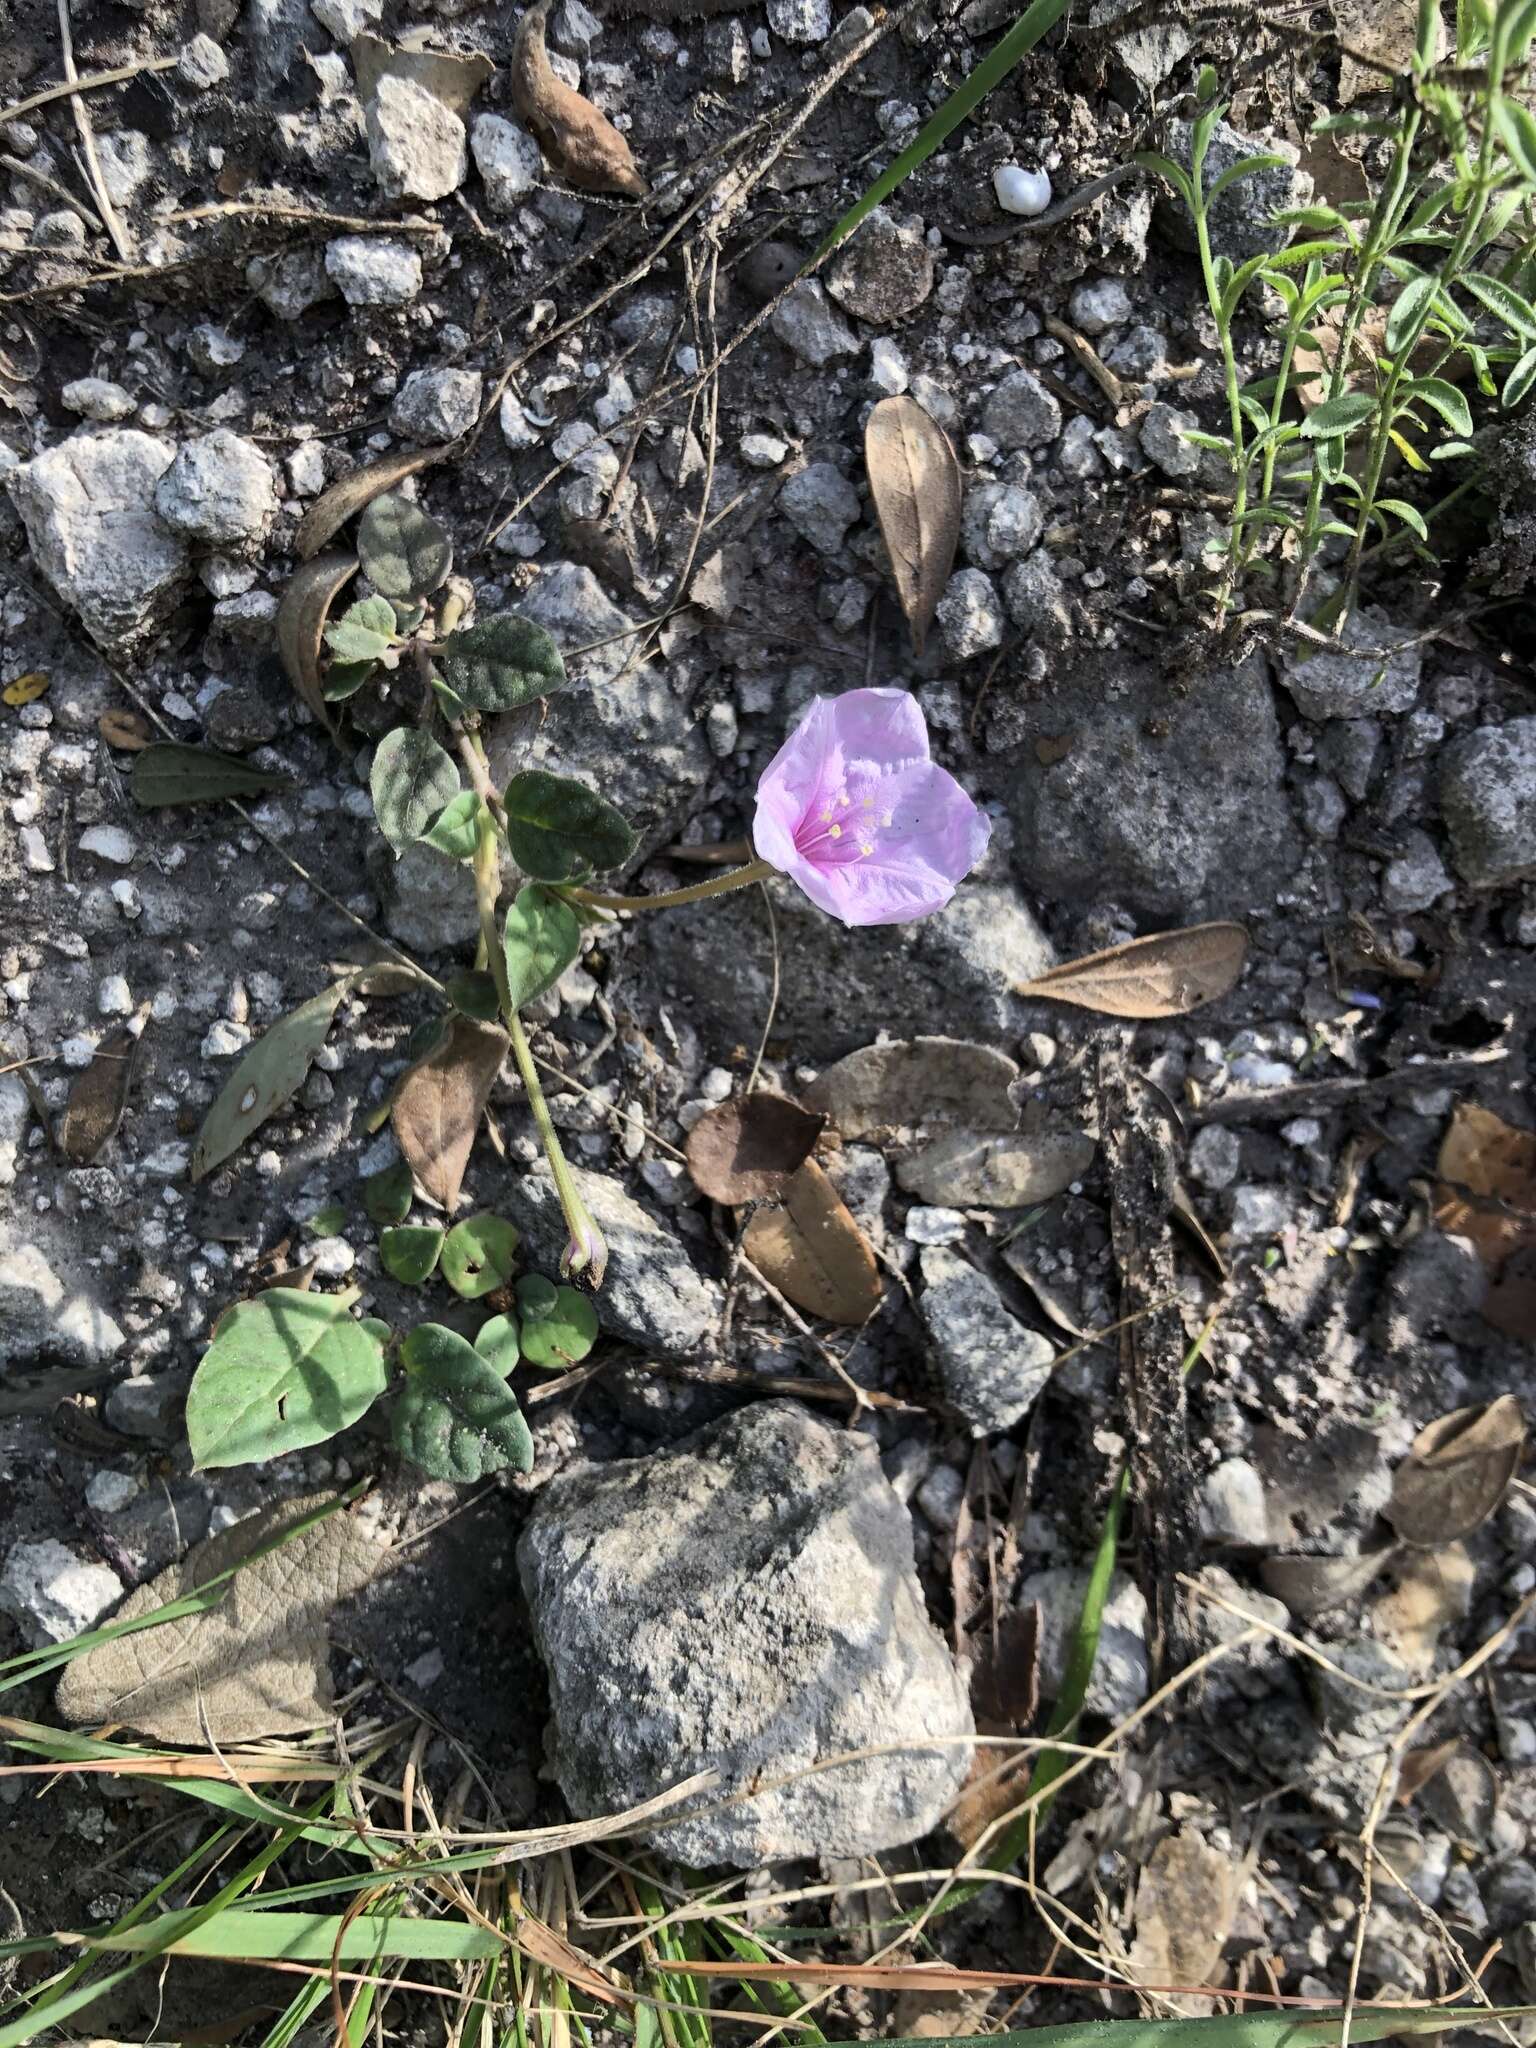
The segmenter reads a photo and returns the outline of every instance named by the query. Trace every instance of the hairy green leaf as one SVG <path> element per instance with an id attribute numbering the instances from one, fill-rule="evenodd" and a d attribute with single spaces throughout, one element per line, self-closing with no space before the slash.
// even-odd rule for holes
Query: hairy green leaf
<path id="1" fill-rule="evenodd" d="M 478 842 L 480 820 L 483 810 L 482 799 L 474 791 L 462 791 L 449 802 L 420 835 L 421 839 L 452 859 L 463 861 L 473 857 Z"/>
<path id="2" fill-rule="evenodd" d="M 1505 382 L 1501 402 L 1506 409 L 1512 409 L 1526 397 L 1536 382 L 1536 347 L 1529 349 L 1516 361 Z"/>
<path id="3" fill-rule="evenodd" d="M 371 660 L 333 662 L 322 679 L 321 688 L 324 700 L 328 703 L 348 700 L 358 692 L 377 671 L 379 664 Z"/>
<path id="4" fill-rule="evenodd" d="M 286 778 L 233 756 L 195 746 L 176 743 L 155 743 L 136 752 L 130 777 L 133 800 L 143 808 L 155 808 L 255 795 L 286 786 Z"/>
<path id="5" fill-rule="evenodd" d="M 1378 514 L 1384 513 L 1393 516 L 1412 531 L 1422 540 L 1428 541 L 1428 531 L 1421 513 L 1408 502 L 1394 498 L 1384 498 L 1376 501 L 1375 510 Z"/>
<path id="6" fill-rule="evenodd" d="M 425 598 L 446 580 L 452 564 L 452 544 L 447 534 L 420 506 L 397 492 L 389 492 L 375 499 L 364 512 L 357 529 L 357 547 L 364 571 L 377 591 L 392 599 L 413 600 Z"/>
<path id="7" fill-rule="evenodd" d="M 564 688 L 567 678 L 563 659 L 553 637 L 541 626 L 520 616 L 508 613 L 456 633 L 443 642 L 438 656 L 446 683 L 467 707 L 483 712 L 503 712 Z"/>
<path id="8" fill-rule="evenodd" d="M 579 955 L 581 927 L 571 906 L 542 885 L 530 883 L 522 888 L 507 913 L 504 930 L 504 945 L 510 995 L 514 1009 L 520 1009 L 550 988 Z"/>
<path id="9" fill-rule="evenodd" d="M 1407 402 L 1421 401 L 1430 406 L 1458 435 L 1469 436 L 1473 430 L 1472 414 L 1464 394 L 1455 386 L 1443 379 L 1434 377 L 1412 379 L 1401 388 Z"/>
<path id="10" fill-rule="evenodd" d="M 404 1285 L 422 1285 L 436 1267 L 445 1242 L 445 1233 L 440 1227 L 399 1225 L 385 1229 L 381 1234 L 379 1244 L 380 1263 L 390 1276 Z"/>
<path id="11" fill-rule="evenodd" d="M 499 1015 L 499 1000 L 494 980 L 487 971 L 461 970 L 449 976 L 444 988 L 449 1001 L 464 1015 L 482 1022 L 494 1021 Z"/>
<path id="12" fill-rule="evenodd" d="M 203 1120 L 191 1159 L 191 1177 L 194 1182 L 231 1155 L 302 1086 L 316 1053 L 324 1043 L 336 1010 L 350 983 L 343 979 L 288 1013 L 247 1049 Z"/>
<path id="13" fill-rule="evenodd" d="M 441 1274 L 456 1293 L 467 1299 L 479 1298 L 509 1284 L 521 1233 L 508 1220 L 488 1212 L 468 1217 L 453 1227 L 442 1246 Z"/>
<path id="14" fill-rule="evenodd" d="M 413 1182 L 409 1166 L 402 1160 L 367 1177 L 362 1184 L 364 1209 L 371 1221 L 380 1226 L 402 1223 L 409 1212 L 413 1196 Z"/>
<path id="15" fill-rule="evenodd" d="M 1519 171 L 1526 180 L 1536 182 L 1536 115 L 1518 100 L 1496 93 L 1493 98 L 1492 111 L 1499 134 Z"/>
<path id="16" fill-rule="evenodd" d="M 1484 274 L 1468 274 L 1457 281 L 1474 296 L 1512 332 L 1528 342 L 1536 342 L 1536 308 L 1512 287 L 1501 280 Z"/>
<path id="17" fill-rule="evenodd" d="M 415 727 L 400 727 L 387 734 L 376 750 L 370 778 L 370 788 L 379 827 L 397 855 L 423 834 L 429 824 L 459 792 L 459 771 L 449 754 L 425 732 Z"/>
<path id="18" fill-rule="evenodd" d="M 538 881 L 565 882 L 589 872 L 608 870 L 622 865 L 633 854 L 638 837 L 613 805 L 579 781 L 535 769 L 514 775 L 505 793 L 508 845 L 515 861 L 525 874 Z"/>
<path id="19" fill-rule="evenodd" d="M 1433 275 L 1419 275 L 1405 284 L 1388 312 L 1385 329 L 1385 342 L 1388 353 L 1396 357 L 1410 344 L 1436 293 L 1437 281 Z"/>
<path id="20" fill-rule="evenodd" d="M 1311 411 L 1302 425 L 1302 438 L 1317 440 L 1329 440 L 1344 436 L 1353 428 L 1371 418 L 1375 411 L 1375 400 L 1364 393 L 1346 393 L 1323 402 Z"/>
<path id="21" fill-rule="evenodd" d="M 526 1472 L 533 1463 L 533 1439 L 513 1393 L 494 1367 L 462 1337 L 441 1325 L 426 1323 L 413 1330 L 400 1351 L 408 1378 L 393 1408 L 392 1435 L 401 1453 L 434 1477 L 466 1485 L 507 1466 Z"/>
<path id="22" fill-rule="evenodd" d="M 385 597 L 373 596 L 362 600 L 348 608 L 336 623 L 326 628 L 325 639 L 334 657 L 343 662 L 379 661 L 391 656 L 396 635 L 397 623 L 393 608 Z"/>
<path id="23" fill-rule="evenodd" d="M 259 1462 L 322 1442 L 355 1423 L 384 1389 L 387 1381 L 383 1350 L 375 1335 L 348 1314 L 360 1290 L 328 1296 L 287 1288 L 271 1288 L 251 1301 L 237 1303 L 220 1324 L 194 1376 L 187 1400 L 186 1426 L 196 1470 Z"/>

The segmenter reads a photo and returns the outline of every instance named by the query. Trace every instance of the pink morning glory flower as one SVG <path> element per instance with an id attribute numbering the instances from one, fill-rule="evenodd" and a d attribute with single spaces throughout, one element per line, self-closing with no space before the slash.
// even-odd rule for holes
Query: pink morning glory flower
<path id="1" fill-rule="evenodd" d="M 988 846 L 990 822 L 949 773 L 930 759 L 926 722 L 916 700 L 904 689 L 882 686 L 817 698 L 766 769 L 758 787 L 753 837 L 759 859 L 792 878 L 817 906 L 851 927 L 911 921 L 943 907 Z"/>

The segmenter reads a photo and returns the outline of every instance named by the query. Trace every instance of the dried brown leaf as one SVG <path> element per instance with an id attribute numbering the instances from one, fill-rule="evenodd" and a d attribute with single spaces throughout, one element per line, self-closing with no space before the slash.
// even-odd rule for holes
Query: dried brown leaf
<path id="1" fill-rule="evenodd" d="M 443 1039 L 405 1076 L 395 1094 L 391 1115 L 396 1138 L 424 1196 L 450 1215 L 457 1202 L 477 1130 L 509 1041 L 499 1029 L 456 1016 Z"/>
<path id="2" fill-rule="evenodd" d="M 1396 1804 L 1407 1805 L 1445 1767 L 1461 1746 L 1458 1738 L 1437 1745 L 1408 1752 L 1403 1758 L 1394 1795 Z"/>
<path id="3" fill-rule="evenodd" d="M 1435 1222 L 1442 1231 L 1469 1238 L 1489 1272 L 1496 1274 L 1511 1254 L 1536 1242 L 1536 1132 L 1512 1125 L 1473 1102 L 1457 1103 L 1439 1151 Z"/>
<path id="4" fill-rule="evenodd" d="M 1391 1560 L 1399 1554 L 1400 1545 L 1390 1543 L 1374 1552 L 1350 1558 L 1315 1555 L 1276 1555 L 1262 1560 L 1258 1571 L 1264 1587 L 1288 1608 L 1297 1621 L 1307 1622 L 1365 1592 Z"/>
<path id="5" fill-rule="evenodd" d="M 1171 1194 L 1171 1213 L 1206 1261 L 1215 1278 L 1224 1285 L 1229 1276 L 1229 1269 L 1218 1247 L 1206 1228 L 1182 1182 L 1176 1181 Z"/>
<path id="6" fill-rule="evenodd" d="M 1128 1956 L 1129 1975 L 1139 1983 L 1214 1984 L 1226 1973 L 1221 1954 L 1232 1924 L 1240 1883 L 1231 1856 L 1210 1845 L 1195 1829 L 1183 1829 L 1159 1842 L 1140 1872 L 1136 1893 L 1136 1938 Z M 1176 1994 L 1169 2001 L 1178 2012 L 1195 2018 L 1212 2012 L 1212 2001 L 1197 1994 Z"/>
<path id="7" fill-rule="evenodd" d="M 301 700 L 327 730 L 335 733 L 331 710 L 323 695 L 320 667 L 323 635 L 329 611 L 338 593 L 358 569 L 357 557 L 335 550 L 301 564 L 286 587 L 276 618 L 276 634 L 283 667 Z"/>
<path id="8" fill-rule="evenodd" d="M 896 1177 L 901 1188 L 939 1206 L 1021 1207 L 1059 1195 L 1090 1168 L 1096 1148 L 1093 1139 L 1074 1131 L 1009 1132 L 954 1130 L 944 1132 L 896 1164 Z"/>
<path id="9" fill-rule="evenodd" d="M 388 75 L 422 86 L 462 119 L 467 118 L 471 102 L 496 69 L 489 58 L 479 53 L 465 56 L 390 43 L 364 30 L 353 37 L 350 47 L 359 98 L 365 105 L 376 93 L 380 80 Z"/>
<path id="10" fill-rule="evenodd" d="M 1465 1407 L 1437 1419 L 1418 1434 L 1409 1453 L 1396 1470 L 1387 1516 L 1400 1537 L 1409 1544 L 1437 1549 L 1461 1539 L 1481 1525 L 1500 1505 L 1519 1464 L 1525 1442 L 1525 1422 L 1520 1403 L 1513 1395 L 1503 1395 L 1489 1404 Z"/>
<path id="11" fill-rule="evenodd" d="M 844 1140 L 858 1139 L 876 1131 L 958 1124 L 981 1130 L 1013 1130 L 1019 1118 L 1009 1091 L 1021 1076 L 1016 1062 L 986 1046 L 940 1035 L 865 1046 L 824 1069 L 806 1092 L 806 1104 L 826 1114 Z"/>
<path id="12" fill-rule="evenodd" d="M 1032 1722 L 1039 1705 L 1041 1609 L 1037 1601 L 1010 1610 L 1000 1620 L 995 1637 L 985 1629 L 973 1640 L 974 1661 L 971 1684 L 971 1699 L 978 1724 L 1024 1731 Z"/>
<path id="13" fill-rule="evenodd" d="M 550 65 L 545 44 L 545 24 L 550 0 L 542 0 L 525 13 L 517 31 L 510 70 L 513 106 L 539 144 L 552 169 L 582 190 L 644 196 L 649 188 L 626 139 L 594 105 L 558 78 Z"/>
<path id="14" fill-rule="evenodd" d="M 75 1164 L 88 1164 L 96 1158 L 119 1127 L 132 1083 L 140 1046 L 140 1033 L 128 1025 L 113 1032 L 99 1044 L 90 1065 L 74 1078 L 58 1129 L 58 1145 L 65 1156 Z"/>
<path id="15" fill-rule="evenodd" d="M 958 463 L 946 434 L 914 398 L 904 395 L 885 398 L 874 406 L 866 425 L 865 458 L 871 492 L 916 655 L 922 655 L 926 635 L 951 573 L 959 535 L 962 491 Z"/>
<path id="16" fill-rule="evenodd" d="M 1248 944 L 1247 930 L 1235 923 L 1215 922 L 1177 931 L 1150 935 L 1059 966 L 1015 990 L 1019 995 L 1066 1002 L 1106 1015 L 1136 1019 L 1154 1019 L 1184 1015 L 1228 993 L 1235 985 L 1244 965 Z"/>
<path id="17" fill-rule="evenodd" d="M 55 1700 L 62 1717 L 74 1723 L 123 1725 L 162 1742 L 203 1748 L 304 1731 L 329 1723 L 332 1705 L 327 1627 L 332 1608 L 368 1583 L 387 1554 L 346 1512 L 337 1512 L 238 1572 L 215 1608 L 100 1645 L 67 1665 Z M 196 1590 L 326 1503 L 317 1495 L 271 1505 L 190 1550 L 180 1561 L 131 1593 L 112 1619 L 133 1620 Z"/>
<path id="18" fill-rule="evenodd" d="M 114 708 L 102 713 L 98 722 L 99 735 L 109 746 L 122 751 L 141 751 L 153 742 L 154 735 L 147 721 L 135 711 Z"/>
<path id="19" fill-rule="evenodd" d="M 320 553 L 351 518 L 362 511 L 372 500 L 402 480 L 434 464 L 450 452 L 454 444 L 448 443 L 425 448 L 393 451 L 349 473 L 323 492 L 307 510 L 295 534 L 294 551 L 301 562 L 307 562 Z"/>
<path id="20" fill-rule="evenodd" d="M 872 1250 L 861 1230 L 817 1163 L 808 1158 L 787 1182 L 780 1205 L 759 1209 L 752 1217 L 742 1242 L 745 1255 L 770 1283 L 799 1308 L 845 1327 L 862 1325 L 880 1304 L 881 1286 Z"/>
<path id="21" fill-rule="evenodd" d="M 689 1135 L 686 1150 L 687 1167 L 697 1187 L 713 1200 L 731 1205 L 779 1195 L 786 1181 L 808 1157 L 826 1121 L 785 1097 L 761 1091 L 720 1104 L 703 1115 Z"/>
<path id="22" fill-rule="evenodd" d="M 1487 1758 L 1469 1744 L 1452 1744 L 1454 1752 L 1419 1788 L 1418 1802 L 1454 1840 L 1484 1849 L 1489 1848 L 1500 1802 L 1499 1778 Z"/>

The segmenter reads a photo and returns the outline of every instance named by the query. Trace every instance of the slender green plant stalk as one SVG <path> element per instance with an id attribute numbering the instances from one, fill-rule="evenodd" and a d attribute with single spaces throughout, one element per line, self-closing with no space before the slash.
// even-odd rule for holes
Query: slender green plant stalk
<path id="1" fill-rule="evenodd" d="M 606 894 L 575 886 L 564 887 L 561 892 L 570 902 L 612 911 L 643 911 L 678 907 L 698 902 L 754 884 L 776 872 L 769 862 L 754 860 L 740 867 L 702 882 L 674 890 L 651 895 Z"/>

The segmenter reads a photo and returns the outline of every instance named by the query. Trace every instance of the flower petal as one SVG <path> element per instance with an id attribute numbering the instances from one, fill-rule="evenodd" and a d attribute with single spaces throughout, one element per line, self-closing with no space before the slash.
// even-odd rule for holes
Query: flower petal
<path id="1" fill-rule="evenodd" d="M 830 701 L 833 728 L 843 755 L 877 770 L 929 757 L 929 740 L 923 712 L 915 697 L 905 689 L 887 686 L 849 691 Z"/>

